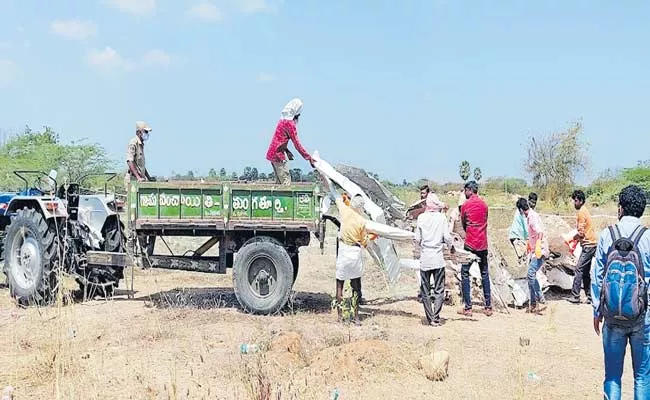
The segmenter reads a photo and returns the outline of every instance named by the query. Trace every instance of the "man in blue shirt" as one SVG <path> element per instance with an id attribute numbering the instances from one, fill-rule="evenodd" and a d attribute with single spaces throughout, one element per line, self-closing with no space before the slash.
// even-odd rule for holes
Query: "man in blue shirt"
<path id="1" fill-rule="evenodd" d="M 615 320 L 605 319 L 602 329 L 605 369 L 604 394 L 607 400 L 621 400 L 621 380 L 627 344 L 630 343 L 634 374 L 634 400 L 650 399 L 650 312 L 646 311 L 636 322 L 624 325 Z M 641 224 L 640 218 L 643 214 L 646 207 L 646 199 L 643 190 L 637 186 L 632 185 L 625 188 L 620 192 L 618 212 L 619 220 L 617 224 L 622 237 L 629 238 Z M 601 292 L 604 276 L 604 269 L 607 262 L 607 256 L 613 241 L 608 229 L 601 232 L 597 247 L 595 267 L 592 272 L 592 301 L 594 312 L 594 319 L 593 324 L 596 334 L 600 336 L 600 327 L 603 317 L 600 311 Z M 638 247 L 643 262 L 646 282 L 650 281 L 650 230 L 641 237 Z"/>
<path id="2" fill-rule="evenodd" d="M 512 224 L 509 229 L 509 239 L 514 249 L 519 262 L 525 262 L 527 254 L 527 250 L 528 230 L 526 217 L 516 208 Z"/>

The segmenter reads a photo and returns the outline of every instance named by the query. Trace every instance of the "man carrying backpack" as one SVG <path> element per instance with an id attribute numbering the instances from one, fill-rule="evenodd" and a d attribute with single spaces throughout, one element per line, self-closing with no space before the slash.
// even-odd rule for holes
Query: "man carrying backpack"
<path id="1" fill-rule="evenodd" d="M 646 206 L 646 199 L 643 189 L 633 185 L 625 188 L 619 193 L 619 222 L 602 232 L 596 250 L 596 261 L 592 276 L 592 299 L 594 310 L 594 331 L 600 336 L 600 326 L 603 321 L 602 333 L 605 367 L 604 394 L 607 400 L 621 400 L 621 380 L 627 345 L 630 344 L 634 375 L 634 400 L 650 399 L 650 314 L 648 310 L 648 293 L 647 288 L 650 277 L 650 234 L 641 223 L 640 218 L 643 214 Z"/>

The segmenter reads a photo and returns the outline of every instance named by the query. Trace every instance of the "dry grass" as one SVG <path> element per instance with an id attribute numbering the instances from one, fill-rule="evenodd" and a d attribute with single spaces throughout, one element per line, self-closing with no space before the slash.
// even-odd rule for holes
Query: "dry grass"
<path id="1" fill-rule="evenodd" d="M 370 303 L 361 307 L 362 327 L 338 324 L 328 301 L 334 293 L 334 251 L 332 242 L 322 256 L 315 242 L 301 253 L 301 274 L 297 280 L 294 309 L 283 316 L 261 317 L 241 313 L 232 303 L 231 276 L 167 271 L 135 271 L 136 299 L 129 300 L 120 292 L 112 301 L 66 302 L 63 295 L 56 307 L 21 309 L 13 304 L 6 288 L 0 289 L 0 387 L 14 386 L 17 399 L 324 399 L 337 387 L 343 399 L 423 399 L 433 397 L 467 399 L 554 399 L 598 397 L 603 374 L 601 340 L 592 332 L 590 307 L 552 301 L 544 316 L 532 316 L 516 310 L 489 318 L 477 313 L 472 319 L 460 318 L 452 307 L 443 307 L 444 327 L 431 328 L 421 325 L 422 305 L 413 300 L 417 290 L 414 274 L 405 272 L 395 286 L 388 288 L 380 270 L 369 264 L 363 280 L 363 291 Z M 432 383 L 417 366 L 421 355 L 440 350 L 450 353 L 447 379 Z M 500 240 L 512 217 L 512 210 L 490 212 L 491 236 Z M 273 348 L 274 341 L 290 331 L 300 336 L 300 350 L 294 353 Z M 240 343 L 257 343 L 264 351 L 257 354 L 239 355 Z M 626 368 L 624 397 L 630 397 L 631 368 Z M 529 339 L 530 345 L 520 346 L 520 336 Z M 530 372 L 542 378 L 539 382 L 527 378 Z"/>

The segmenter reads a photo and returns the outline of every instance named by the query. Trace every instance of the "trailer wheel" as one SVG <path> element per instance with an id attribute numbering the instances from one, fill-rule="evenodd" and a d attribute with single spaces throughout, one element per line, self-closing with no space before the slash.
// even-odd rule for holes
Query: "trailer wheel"
<path id="1" fill-rule="evenodd" d="M 272 238 L 259 237 L 248 241 L 239 251 L 235 258 L 233 270 L 233 281 L 236 297 L 245 311 L 261 314 L 274 314 L 284 307 L 291 292 L 294 271 L 291 258 L 285 248 Z"/>
<path id="2" fill-rule="evenodd" d="M 299 269 L 299 254 L 296 250 L 296 253 L 291 256 L 291 260 L 293 269 L 293 280 L 292 284 L 295 284 Z"/>
<path id="3" fill-rule="evenodd" d="M 57 285 L 57 276 L 55 268 L 58 258 L 58 250 L 55 225 L 47 223 L 42 215 L 33 209 L 24 208 L 18 211 L 7 228 L 4 250 L 4 257 L 5 261 L 4 270 L 10 290 L 11 295 L 23 304 L 47 304 L 53 299 L 53 295 Z"/>

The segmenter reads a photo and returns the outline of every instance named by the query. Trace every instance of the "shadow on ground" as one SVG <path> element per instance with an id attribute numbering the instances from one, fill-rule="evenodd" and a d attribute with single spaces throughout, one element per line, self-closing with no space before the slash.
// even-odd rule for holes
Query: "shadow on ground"
<path id="1" fill-rule="evenodd" d="M 215 288 L 177 288 L 134 299 L 137 300 L 150 302 L 154 307 L 166 309 L 171 308 L 214 309 L 225 308 L 232 308 L 241 309 L 235 294 L 233 288 L 225 288 L 217 287 Z M 280 313 L 308 312 L 313 313 L 329 313 L 331 310 L 331 297 L 325 293 L 301 292 L 294 292 L 287 305 Z"/>
<path id="2" fill-rule="evenodd" d="M 424 314 L 420 315 L 405 311 L 401 310 L 390 310 L 375 308 L 361 306 L 360 313 L 365 313 L 369 314 L 368 316 L 382 315 L 387 316 L 397 316 L 401 317 L 417 319 L 421 319 Z"/>

